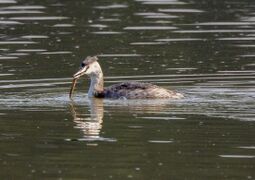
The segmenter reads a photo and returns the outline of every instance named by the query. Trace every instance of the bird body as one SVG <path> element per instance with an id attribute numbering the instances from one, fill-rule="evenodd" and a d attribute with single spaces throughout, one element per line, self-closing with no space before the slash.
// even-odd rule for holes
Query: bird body
<path id="1" fill-rule="evenodd" d="M 72 87 L 70 93 L 70 99 L 77 79 L 85 74 L 89 76 L 91 80 L 89 89 L 88 94 L 89 97 L 104 98 L 118 99 L 122 98 L 129 99 L 178 99 L 184 96 L 180 93 L 166 89 L 150 83 L 134 82 L 133 81 L 129 82 L 118 83 L 108 87 L 104 87 L 103 73 L 98 61 L 97 57 L 88 57 L 81 63 L 81 68 L 78 72 L 74 74 L 74 79 Z"/>
<path id="2" fill-rule="evenodd" d="M 104 89 L 104 97 L 109 98 L 117 98 L 136 99 L 150 99 L 169 98 L 179 98 L 183 96 L 179 93 L 165 89 L 150 83 L 135 82 L 131 81 L 133 82 L 125 82 L 113 85 L 108 87 Z"/>

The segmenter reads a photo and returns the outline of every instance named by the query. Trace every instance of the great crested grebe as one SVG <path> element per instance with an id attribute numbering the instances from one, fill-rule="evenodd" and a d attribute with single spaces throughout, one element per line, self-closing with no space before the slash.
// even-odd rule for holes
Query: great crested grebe
<path id="1" fill-rule="evenodd" d="M 126 82 L 120 83 L 104 88 L 104 84 L 103 73 L 101 68 L 98 62 L 98 58 L 95 56 L 89 56 L 81 63 L 81 67 L 79 71 L 73 75 L 73 81 L 69 96 L 72 99 L 72 94 L 74 90 L 77 79 L 86 74 L 89 76 L 91 81 L 88 93 L 88 97 L 105 98 L 110 98 L 117 99 L 121 98 L 128 99 L 179 99 L 183 97 L 183 95 L 174 91 L 169 90 L 150 83 L 132 82 Z"/>

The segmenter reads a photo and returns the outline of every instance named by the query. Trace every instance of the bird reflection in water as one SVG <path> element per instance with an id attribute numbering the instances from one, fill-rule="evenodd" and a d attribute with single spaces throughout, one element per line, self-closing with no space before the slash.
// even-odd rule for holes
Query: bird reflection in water
<path id="1" fill-rule="evenodd" d="M 70 110 L 73 117 L 74 124 L 75 122 L 74 128 L 82 130 L 83 136 L 84 137 L 76 139 L 72 139 L 72 140 L 92 142 L 101 141 L 110 142 L 114 142 L 117 140 L 112 138 L 107 138 L 101 137 L 101 132 L 103 124 L 104 108 L 102 99 L 98 99 L 92 98 L 89 101 L 90 110 L 90 114 L 84 113 L 78 113 L 77 108 L 74 104 L 73 101 L 70 105 Z M 98 144 L 94 144 L 92 145 L 96 145 Z"/>

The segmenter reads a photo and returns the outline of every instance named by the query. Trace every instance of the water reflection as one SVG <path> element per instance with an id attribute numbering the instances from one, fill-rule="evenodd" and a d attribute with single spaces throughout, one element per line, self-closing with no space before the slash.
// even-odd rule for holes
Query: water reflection
<path id="1" fill-rule="evenodd" d="M 97 99 L 93 98 L 89 100 L 90 114 L 85 113 L 80 111 L 82 110 L 81 109 L 75 106 L 74 102 L 69 103 L 70 107 L 70 111 L 73 117 L 74 124 L 75 122 L 74 128 L 79 129 L 83 134 L 83 138 L 73 139 L 72 140 L 93 142 L 96 141 L 114 142 L 117 140 L 115 139 L 102 137 L 101 132 L 103 125 L 104 108 L 103 101 L 102 99 Z"/>
<path id="2" fill-rule="evenodd" d="M 84 141 L 88 143 L 87 145 L 97 145 L 97 141 L 110 142 L 115 142 L 118 140 L 114 138 L 103 137 L 102 128 L 103 130 L 104 110 L 104 105 L 108 108 L 110 113 L 117 110 L 119 112 L 128 113 L 130 118 L 136 119 L 137 118 L 147 119 L 154 120 L 152 119 L 163 120 L 182 120 L 186 118 L 184 118 L 173 116 L 168 114 L 167 118 L 160 116 L 156 117 L 154 116 L 145 116 L 145 114 L 156 114 L 159 112 L 164 112 L 168 111 L 173 107 L 169 103 L 169 101 L 161 100 L 138 100 L 140 101 L 132 100 L 128 101 L 118 100 L 106 100 L 94 98 L 89 98 L 88 101 L 89 109 L 90 107 L 89 113 L 85 112 L 84 106 L 81 106 L 72 101 L 69 105 L 69 108 L 72 115 L 75 129 L 79 129 L 82 133 L 82 137 L 74 139 L 65 139 L 68 141 Z"/>

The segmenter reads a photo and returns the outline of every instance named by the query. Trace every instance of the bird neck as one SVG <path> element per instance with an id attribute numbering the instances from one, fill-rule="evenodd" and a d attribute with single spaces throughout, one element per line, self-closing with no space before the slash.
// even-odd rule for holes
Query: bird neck
<path id="1" fill-rule="evenodd" d="M 93 97 L 97 95 L 98 94 L 102 94 L 104 90 L 104 84 L 103 75 L 102 71 L 97 73 L 95 74 L 97 75 L 94 75 L 90 76 L 91 81 L 90 83 L 90 87 L 88 92 L 88 96 L 91 97 Z"/>

